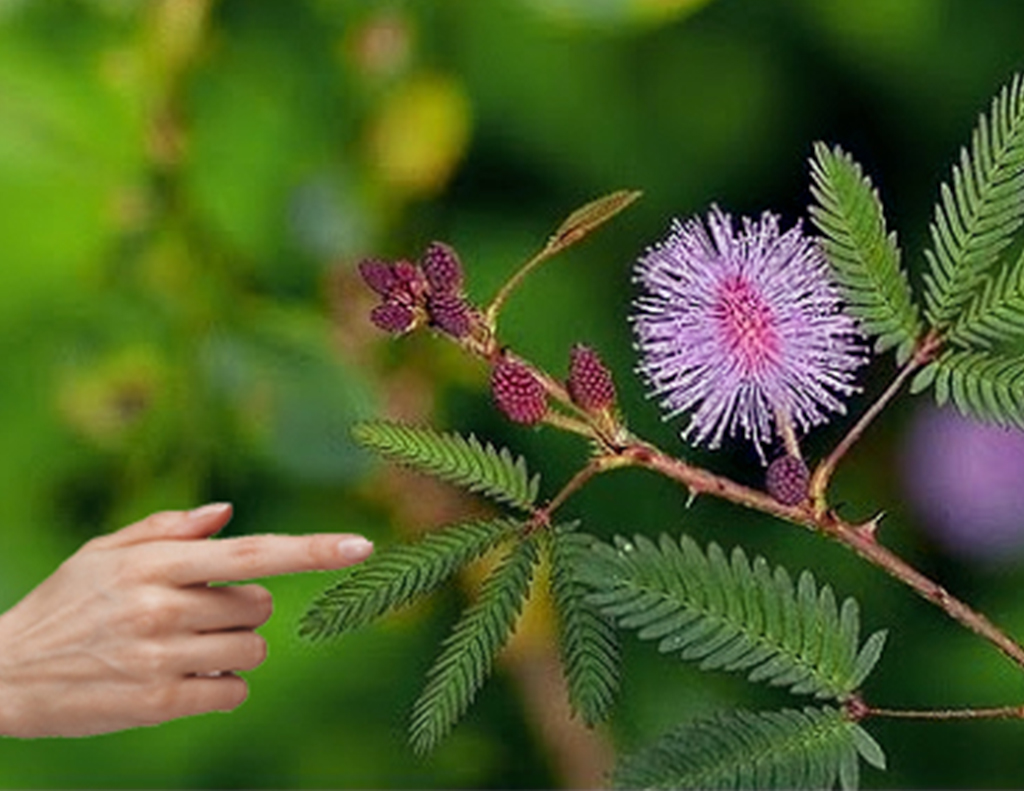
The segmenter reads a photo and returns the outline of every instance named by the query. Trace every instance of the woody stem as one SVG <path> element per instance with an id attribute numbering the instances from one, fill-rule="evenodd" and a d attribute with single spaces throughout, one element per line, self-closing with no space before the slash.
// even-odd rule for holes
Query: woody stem
<path id="1" fill-rule="evenodd" d="M 1010 706 L 972 709 L 974 708 L 929 710 L 895 710 L 866 706 L 861 717 L 881 717 L 905 719 L 934 720 L 977 719 L 1024 719 L 1024 705 Z"/>
<path id="2" fill-rule="evenodd" d="M 923 574 L 876 540 L 873 534 L 841 519 L 831 511 L 819 514 L 806 503 L 791 506 L 782 504 L 769 495 L 669 456 L 650 444 L 637 441 L 631 443 L 621 451 L 626 463 L 655 471 L 686 486 L 692 495 L 709 494 L 771 515 L 834 539 L 911 589 L 965 627 L 991 643 L 1019 666 L 1024 668 L 1024 648 L 1002 631 L 984 616 L 953 596 L 940 585 Z"/>
<path id="3" fill-rule="evenodd" d="M 910 376 L 921 367 L 932 360 L 939 349 L 941 341 L 935 332 L 931 331 L 919 343 L 914 353 L 887 388 L 860 418 L 828 456 L 818 464 L 812 475 L 809 485 L 809 496 L 814 505 L 816 514 L 824 514 L 827 509 L 827 489 L 832 476 L 840 461 L 865 432 L 868 427 L 889 402 L 896 396 Z"/>

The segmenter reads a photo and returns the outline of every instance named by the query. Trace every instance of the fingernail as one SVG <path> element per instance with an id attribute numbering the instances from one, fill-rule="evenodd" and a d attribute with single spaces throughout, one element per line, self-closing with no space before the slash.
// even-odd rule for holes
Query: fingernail
<path id="1" fill-rule="evenodd" d="M 221 514 L 230 508 L 232 504 L 225 502 L 218 502 L 208 504 L 195 508 L 188 512 L 188 517 L 195 520 L 207 518 Z"/>
<path id="2" fill-rule="evenodd" d="M 364 560 L 373 552 L 373 544 L 368 539 L 358 536 L 342 539 L 338 544 L 338 549 L 341 555 L 346 561 L 354 563 Z"/>

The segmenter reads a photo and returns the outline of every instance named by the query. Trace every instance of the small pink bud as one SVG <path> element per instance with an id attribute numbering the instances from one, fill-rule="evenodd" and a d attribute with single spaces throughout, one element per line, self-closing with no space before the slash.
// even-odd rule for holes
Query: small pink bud
<path id="1" fill-rule="evenodd" d="M 779 457 L 772 461 L 767 470 L 766 477 L 766 488 L 769 494 L 781 504 L 790 506 L 800 504 L 808 496 L 809 471 L 805 463 L 800 459 L 787 454 Z"/>
<path id="2" fill-rule="evenodd" d="M 611 374 L 595 351 L 581 344 L 575 344 L 570 353 L 570 362 L 567 389 L 571 398 L 575 404 L 587 410 L 598 411 L 612 406 L 616 399 L 616 392 Z"/>
<path id="3" fill-rule="evenodd" d="M 370 316 L 372 323 L 382 330 L 395 334 L 400 334 L 411 329 L 415 321 L 415 314 L 413 310 L 405 305 L 393 302 L 383 302 L 372 309 Z"/>
<path id="4" fill-rule="evenodd" d="M 456 293 L 462 289 L 464 276 L 462 266 L 454 249 L 447 245 L 439 242 L 433 242 L 427 247 L 421 262 L 421 267 L 427 281 L 434 292 Z"/>
<path id="5" fill-rule="evenodd" d="M 494 399 L 500 410 L 512 421 L 531 426 L 541 421 L 547 412 L 547 396 L 543 386 L 530 369 L 521 363 L 503 358 L 493 369 L 491 377 L 491 388 Z"/>
<path id="6" fill-rule="evenodd" d="M 427 304 L 428 313 L 433 324 L 446 333 L 456 338 L 462 338 L 469 334 L 472 328 L 472 320 L 471 309 L 467 302 L 457 293 L 435 292 L 428 297 Z"/>

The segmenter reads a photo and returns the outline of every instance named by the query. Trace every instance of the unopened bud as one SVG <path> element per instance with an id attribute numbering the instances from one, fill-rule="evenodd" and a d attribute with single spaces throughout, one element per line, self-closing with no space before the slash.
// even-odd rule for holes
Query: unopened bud
<path id="1" fill-rule="evenodd" d="M 528 367 L 516 361 L 503 359 L 493 369 L 491 379 L 492 394 L 499 409 L 512 421 L 531 426 L 541 421 L 547 412 L 547 396 L 544 387 Z"/>
<path id="2" fill-rule="evenodd" d="M 446 333 L 456 338 L 462 338 L 468 335 L 472 328 L 472 318 L 470 306 L 459 294 L 441 292 L 431 294 L 427 301 L 427 310 L 433 324 Z"/>
<path id="3" fill-rule="evenodd" d="M 575 404 L 587 410 L 596 411 L 610 407 L 615 403 L 616 393 L 612 377 L 609 371 L 595 351 L 581 344 L 577 344 L 571 349 L 567 389 L 572 400 Z"/>
<path id="4" fill-rule="evenodd" d="M 411 329 L 415 321 L 415 314 L 412 308 L 405 305 L 393 302 L 384 302 L 374 307 L 370 314 L 371 322 L 382 330 L 395 334 L 400 334 Z"/>
<path id="5" fill-rule="evenodd" d="M 421 262 L 421 267 L 427 281 L 434 292 L 455 293 L 462 289 L 464 276 L 462 266 L 454 249 L 449 246 L 439 242 L 433 242 L 427 247 Z"/>
<path id="6" fill-rule="evenodd" d="M 803 460 L 787 454 L 776 458 L 768 467 L 766 475 L 766 488 L 769 494 L 781 504 L 790 506 L 799 504 L 807 497 L 809 482 L 809 471 Z"/>
<path id="7" fill-rule="evenodd" d="M 370 289 L 382 296 L 386 296 L 394 289 L 398 282 L 391 265 L 383 260 L 368 257 L 358 264 L 358 269 L 364 281 Z"/>
<path id="8" fill-rule="evenodd" d="M 417 268 L 415 264 L 405 260 L 400 260 L 393 264 L 392 269 L 395 279 L 395 289 L 400 290 L 410 298 L 415 299 L 416 295 L 422 292 L 423 289 L 424 277 L 421 271 Z"/>

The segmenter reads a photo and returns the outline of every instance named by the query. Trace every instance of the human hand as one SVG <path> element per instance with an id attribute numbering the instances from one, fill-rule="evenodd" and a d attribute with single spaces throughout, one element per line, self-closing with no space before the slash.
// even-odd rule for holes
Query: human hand
<path id="1" fill-rule="evenodd" d="M 255 669 L 266 657 L 266 641 L 253 631 L 271 616 L 272 595 L 259 584 L 210 587 L 210 582 L 229 582 L 302 571 L 336 569 L 359 562 L 371 554 L 372 543 L 351 534 L 259 535 L 209 541 L 232 517 L 229 504 L 214 504 L 191 511 L 160 512 L 111 534 L 92 539 L 0 619 L 0 734 L 19 737 L 82 736 L 147 725 L 210 711 L 231 711 L 247 697 L 247 682 L 233 672 Z"/>

